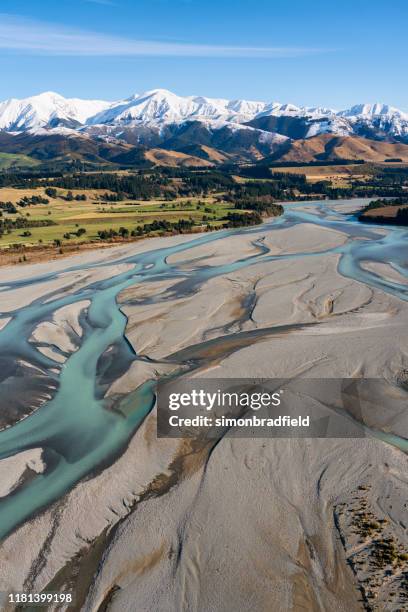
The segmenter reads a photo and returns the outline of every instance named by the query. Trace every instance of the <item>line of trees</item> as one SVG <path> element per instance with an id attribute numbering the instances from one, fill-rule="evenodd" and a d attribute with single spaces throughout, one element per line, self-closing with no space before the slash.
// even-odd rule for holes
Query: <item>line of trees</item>
<path id="1" fill-rule="evenodd" d="M 26 217 L 19 216 L 15 219 L 6 219 L 0 218 L 0 236 L 6 233 L 10 233 L 12 230 L 42 227 L 57 225 L 53 220 L 35 220 L 26 218 Z"/>

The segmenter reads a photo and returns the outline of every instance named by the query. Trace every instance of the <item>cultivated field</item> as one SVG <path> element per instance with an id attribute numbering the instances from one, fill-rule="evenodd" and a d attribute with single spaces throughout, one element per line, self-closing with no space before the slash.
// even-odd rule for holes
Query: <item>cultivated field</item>
<path id="1" fill-rule="evenodd" d="M 377 208 L 373 208 L 364 212 L 362 216 L 366 217 L 370 217 L 374 219 L 379 217 L 390 218 L 395 218 L 397 215 L 399 210 L 408 208 L 408 205 L 396 205 L 392 206 L 386 206 Z"/>
<path id="2" fill-rule="evenodd" d="M 321 166 L 306 165 L 304 166 L 294 166 L 276 167 L 271 169 L 273 174 L 281 173 L 300 174 L 306 176 L 308 182 L 316 182 L 324 180 L 330 181 L 333 187 L 338 188 L 345 188 L 349 187 L 352 181 L 369 181 L 376 172 L 382 168 L 407 168 L 408 164 L 395 162 L 397 163 L 386 163 L 382 164 L 378 163 L 350 164 L 345 164 Z"/>
<path id="3" fill-rule="evenodd" d="M 203 223 L 217 226 L 222 223 L 221 218 L 235 209 L 225 202 L 216 202 L 214 197 L 192 198 L 179 198 L 168 201 L 161 199 L 149 201 L 124 200 L 119 202 L 107 202 L 102 199 L 108 190 L 71 190 L 74 200 L 67 201 L 68 189 L 58 189 L 58 198 L 49 198 L 45 192 L 45 188 L 26 189 L 2 188 L 0 192 L 0 202 L 11 202 L 16 205 L 17 214 L 10 214 L 3 211 L 3 219 L 16 219 L 20 216 L 28 217 L 32 221 L 53 221 L 55 225 L 28 228 L 29 234 L 23 229 L 13 229 L 0 238 L 0 249 L 19 244 L 27 246 L 48 245 L 53 244 L 57 240 L 64 244 L 82 243 L 99 240 L 98 231 L 125 228 L 130 232 L 138 226 L 157 220 L 175 221 L 192 218 L 196 224 Z M 23 197 L 39 196 L 49 200 L 49 204 L 38 204 L 21 207 L 17 204 Z M 87 200 L 81 201 L 75 200 L 75 196 L 85 196 Z M 78 229 L 85 229 L 84 233 L 77 237 Z"/>

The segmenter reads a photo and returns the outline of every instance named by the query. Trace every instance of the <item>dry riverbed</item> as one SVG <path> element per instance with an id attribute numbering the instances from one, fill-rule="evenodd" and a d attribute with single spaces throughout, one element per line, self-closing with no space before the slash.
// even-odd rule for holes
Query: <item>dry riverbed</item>
<path id="1" fill-rule="evenodd" d="M 0 544 L 0 591 L 78 589 L 76 609 L 149 612 L 188 610 L 226 612 L 264 610 L 402 610 L 406 607 L 408 538 L 407 534 L 408 460 L 401 450 L 372 437 L 358 439 L 233 439 L 227 435 L 216 444 L 156 438 L 156 410 L 152 410 L 118 459 L 80 482 L 60 500 L 17 529 Z M 126 336 L 142 360 L 136 360 L 106 391 L 111 398 L 128 393 L 144 381 L 177 370 L 184 351 L 200 353 L 204 360 L 194 376 L 221 377 L 379 377 L 394 380 L 408 369 L 407 344 L 408 304 L 379 290 L 338 274 L 338 253 L 315 254 L 344 244 L 347 238 L 342 232 L 307 224 L 270 232 L 260 227 L 250 233 L 228 237 L 169 256 L 168 261 L 184 274 L 257 255 L 267 248 L 269 256 L 301 252 L 315 255 L 276 261 L 257 259 L 254 264 L 210 278 L 192 291 L 183 291 L 182 276 L 132 284 L 117 296 L 127 320 Z M 62 272 L 56 279 L 38 285 L 32 295 L 20 289 L 0 293 L 0 312 L 10 312 L 20 303 L 77 288 L 124 271 L 129 264 L 117 262 L 121 257 L 192 240 L 190 235 L 144 241 L 107 251 L 85 253 L 88 269 L 67 271 L 62 261 L 25 268 L 5 268 L 4 281 L 52 270 Z M 55 359 L 57 370 L 77 349 L 82 337 L 81 317 L 90 304 L 84 301 L 56 311 L 52 318 L 32 331 L 30 342 Z M 8 473 L 3 495 L 22 485 L 22 480 L 46 469 L 40 448 L 0 462 L 0 473 Z M 378 421 L 377 425 L 399 434 L 405 422 L 402 415 L 392 421 Z M 240 333 L 268 330 L 251 340 L 239 341 Z M 296 326 L 292 332 L 272 333 L 276 325 Z M 201 347 L 206 341 L 220 339 L 210 350 Z M 78 256 L 68 260 L 71 267 L 81 261 Z"/>

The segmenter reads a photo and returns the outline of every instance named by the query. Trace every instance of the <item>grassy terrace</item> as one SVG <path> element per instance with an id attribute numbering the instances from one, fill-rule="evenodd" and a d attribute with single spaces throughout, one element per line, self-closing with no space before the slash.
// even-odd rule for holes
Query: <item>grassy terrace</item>
<path id="1" fill-rule="evenodd" d="M 148 170 L 107 172 L 100 171 L 43 173 L 36 168 L 20 173 L 12 168 L 0 174 L 0 263 L 13 263 L 43 256 L 44 260 L 75 250 L 90 248 L 142 237 L 259 224 L 263 217 L 281 215 L 284 209 L 277 202 L 296 200 L 330 199 L 360 197 L 405 198 L 408 192 L 408 166 L 396 164 L 363 164 L 301 165 L 274 167 L 262 165 L 222 167 L 209 170 L 159 167 Z M 3 159 L 4 163 L 13 161 Z"/>
<path id="2" fill-rule="evenodd" d="M 315 183 L 322 180 L 329 181 L 333 188 L 348 188 L 352 186 L 353 182 L 357 181 L 369 186 L 370 181 L 380 170 L 407 170 L 407 164 L 398 162 L 392 163 L 378 163 L 367 162 L 362 164 L 347 164 L 325 165 L 302 165 L 273 168 L 272 174 L 284 173 L 304 175 L 309 183 Z"/>
<path id="3" fill-rule="evenodd" d="M 209 225 L 216 227 L 222 225 L 222 220 L 229 211 L 234 211 L 233 205 L 225 202 L 216 202 L 214 197 L 192 198 L 180 198 L 168 201 L 161 199 L 146 201 L 125 200 L 120 202 L 105 202 L 101 199 L 107 190 L 71 190 L 73 196 L 86 195 L 86 201 L 66 201 L 68 190 L 58 189 L 58 198 L 48 198 L 44 188 L 27 189 L 1 188 L 0 193 L 0 202 L 11 202 L 17 206 L 17 214 L 10 214 L 3 211 L 3 220 L 14 220 L 21 216 L 26 217 L 31 221 L 53 221 L 55 225 L 28 228 L 30 235 L 25 235 L 26 229 L 14 229 L 0 237 L 0 249 L 16 244 L 29 246 L 53 244 L 56 239 L 64 243 L 82 243 L 100 239 L 97 231 L 113 229 L 117 231 L 123 226 L 130 232 L 140 225 L 157 220 L 167 220 L 175 223 L 181 219 L 193 219 L 195 225 Z M 49 199 L 49 204 L 41 204 L 31 205 L 21 208 L 17 203 L 22 197 L 40 196 Z M 76 234 L 79 228 L 86 229 L 85 233 L 78 237 Z M 70 234 L 69 240 L 66 234 Z"/>

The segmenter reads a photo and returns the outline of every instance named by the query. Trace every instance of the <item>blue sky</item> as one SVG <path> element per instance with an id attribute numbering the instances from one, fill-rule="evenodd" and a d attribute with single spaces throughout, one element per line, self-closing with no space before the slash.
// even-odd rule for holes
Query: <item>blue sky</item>
<path id="1" fill-rule="evenodd" d="M 359 102 L 385 102 L 408 111 L 407 51 L 408 0 L 390 0 L 386 3 L 375 0 L 59 0 L 2 0 L 0 7 L 0 98 L 23 97 L 47 90 L 57 91 L 66 96 L 118 99 L 153 88 L 167 88 L 181 95 L 195 94 L 218 97 L 259 99 L 343 108 Z"/>

